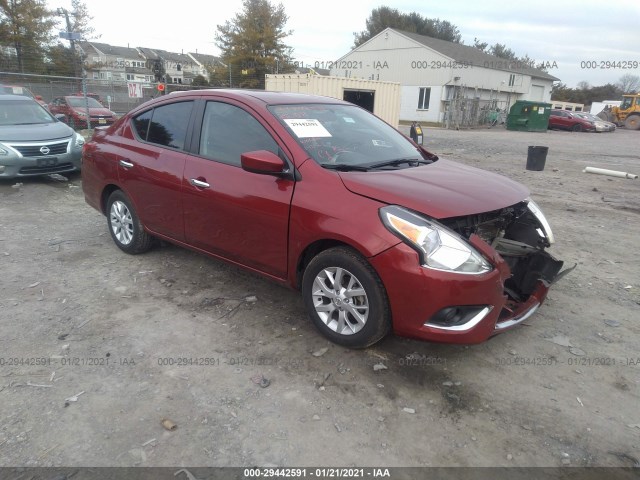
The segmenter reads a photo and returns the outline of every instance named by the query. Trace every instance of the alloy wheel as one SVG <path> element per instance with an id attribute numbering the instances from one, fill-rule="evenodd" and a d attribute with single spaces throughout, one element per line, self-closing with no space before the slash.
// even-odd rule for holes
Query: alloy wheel
<path id="1" fill-rule="evenodd" d="M 338 334 L 347 335 L 352 335 L 359 332 L 366 324 L 369 313 L 369 301 L 365 290 L 358 278 L 346 269 L 338 267 L 329 267 L 322 270 L 318 273 L 314 281 L 312 294 L 314 307 L 319 317 L 327 327 Z"/>

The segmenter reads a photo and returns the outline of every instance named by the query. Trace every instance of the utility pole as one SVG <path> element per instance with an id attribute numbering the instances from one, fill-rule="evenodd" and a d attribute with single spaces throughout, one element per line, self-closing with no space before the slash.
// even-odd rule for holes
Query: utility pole
<path id="1" fill-rule="evenodd" d="M 72 54 L 73 67 L 74 71 L 74 76 L 79 77 L 76 59 L 76 53 L 75 42 L 69 17 L 69 12 L 65 8 L 59 7 L 57 10 L 58 15 L 65 16 L 68 37 Z"/>
<path id="2" fill-rule="evenodd" d="M 72 29 L 68 10 L 64 8 L 60 7 L 56 10 L 59 16 L 60 15 L 65 17 L 66 25 L 67 29 L 65 37 L 69 40 L 70 44 L 73 66 L 74 76 L 78 78 L 82 74 L 81 83 L 81 89 L 84 97 L 85 103 L 86 125 L 87 129 L 90 129 L 90 117 L 87 90 L 86 71 L 82 67 L 82 72 L 79 74 L 76 58 L 75 38 L 79 38 L 78 34 L 71 31 Z"/>

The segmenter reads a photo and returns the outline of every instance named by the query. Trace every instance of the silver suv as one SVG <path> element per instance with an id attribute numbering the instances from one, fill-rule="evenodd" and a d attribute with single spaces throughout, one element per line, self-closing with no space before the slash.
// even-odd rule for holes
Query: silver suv
<path id="1" fill-rule="evenodd" d="M 18 95 L 0 95 L 0 178 L 8 178 L 78 171 L 81 166 L 81 156 L 84 138 L 54 116 L 31 98 Z"/>

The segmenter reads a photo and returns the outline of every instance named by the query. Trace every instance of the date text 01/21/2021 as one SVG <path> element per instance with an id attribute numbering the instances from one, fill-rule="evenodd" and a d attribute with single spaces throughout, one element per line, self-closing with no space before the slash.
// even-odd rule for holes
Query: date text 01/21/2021
<path id="1" fill-rule="evenodd" d="M 391 474 L 388 468 L 334 468 L 330 467 L 316 468 L 283 468 L 245 468 L 243 471 L 243 478 L 247 479 L 252 478 L 304 478 L 308 477 L 321 478 L 390 478 Z"/>
<path id="2" fill-rule="evenodd" d="M 135 366 L 137 361 L 133 358 L 97 357 L 79 357 L 54 356 L 50 357 L 0 357 L 0 367 L 29 366 L 112 366 L 116 365 L 129 366 Z"/>
<path id="3" fill-rule="evenodd" d="M 497 365 L 502 366 L 539 366 L 539 367 L 564 365 L 572 367 L 595 367 L 599 366 L 606 367 L 614 367 L 629 366 L 631 367 L 640 366 L 640 357 L 612 358 L 614 357 L 599 357 L 595 358 L 578 356 L 576 357 L 569 357 L 565 359 L 559 359 L 555 357 L 501 357 L 496 359 Z"/>

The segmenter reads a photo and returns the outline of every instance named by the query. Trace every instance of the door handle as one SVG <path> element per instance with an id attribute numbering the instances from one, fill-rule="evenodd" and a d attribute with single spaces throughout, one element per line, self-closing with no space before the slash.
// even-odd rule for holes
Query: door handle
<path id="1" fill-rule="evenodd" d="M 190 183 L 194 186 L 200 188 L 209 188 L 210 186 L 210 184 L 206 182 L 196 179 L 190 179 Z"/>
<path id="2" fill-rule="evenodd" d="M 129 169 L 133 167 L 134 165 L 134 164 L 126 160 L 120 160 L 119 163 L 122 167 Z"/>

